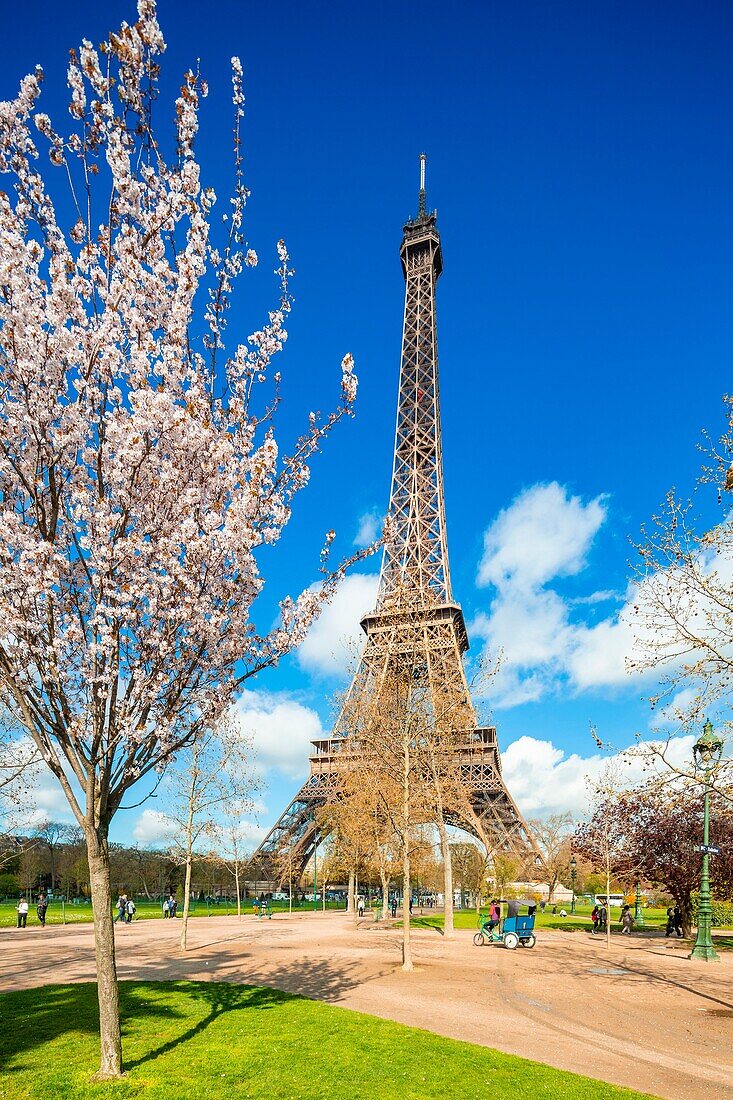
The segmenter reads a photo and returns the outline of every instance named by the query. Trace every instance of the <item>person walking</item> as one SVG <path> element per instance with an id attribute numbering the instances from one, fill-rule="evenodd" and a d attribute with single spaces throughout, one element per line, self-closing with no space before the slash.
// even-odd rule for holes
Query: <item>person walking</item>
<path id="1" fill-rule="evenodd" d="M 16 908 L 17 912 L 17 928 L 26 928 L 27 924 L 28 908 L 29 910 L 28 902 L 25 897 L 21 897 Z"/>
<path id="2" fill-rule="evenodd" d="M 131 923 L 136 912 L 136 906 L 131 896 L 127 901 L 126 910 L 126 923 Z"/>
<path id="3" fill-rule="evenodd" d="M 169 916 L 172 920 L 176 918 L 177 908 L 177 902 L 175 898 L 171 892 L 168 900 L 169 912 Z"/>
<path id="4" fill-rule="evenodd" d="M 124 923 L 126 921 L 127 909 L 127 897 L 125 893 L 120 893 L 118 897 L 118 901 L 116 905 L 117 910 L 117 914 L 114 919 L 114 923 L 118 923 L 120 920 Z"/>
<path id="5" fill-rule="evenodd" d="M 672 907 L 668 907 L 666 912 L 667 920 L 665 935 L 665 937 L 669 937 L 674 929 L 674 912 Z"/>
<path id="6" fill-rule="evenodd" d="M 162 910 L 163 919 L 169 919 L 169 902 L 167 898 L 163 901 Z"/>
<path id="7" fill-rule="evenodd" d="M 48 899 L 44 894 L 40 894 L 38 900 L 36 909 L 39 921 L 42 927 L 45 927 L 48 904 Z"/>
<path id="8" fill-rule="evenodd" d="M 364 916 L 365 905 L 363 896 L 359 894 L 357 901 L 357 914 L 360 918 Z"/>
<path id="9" fill-rule="evenodd" d="M 673 913 L 673 926 L 678 938 L 682 938 L 683 936 L 682 914 L 679 905 L 675 905 Z"/>
<path id="10" fill-rule="evenodd" d="M 629 904 L 624 904 L 621 915 L 622 934 L 630 936 L 634 920 Z"/>
<path id="11" fill-rule="evenodd" d="M 592 934 L 600 934 L 607 932 L 608 911 L 605 902 L 601 902 L 595 906 L 592 914 L 593 922 Z"/>
<path id="12" fill-rule="evenodd" d="M 391 903 L 391 915 L 394 920 L 397 914 L 397 899 L 396 895 L 393 895 Z"/>

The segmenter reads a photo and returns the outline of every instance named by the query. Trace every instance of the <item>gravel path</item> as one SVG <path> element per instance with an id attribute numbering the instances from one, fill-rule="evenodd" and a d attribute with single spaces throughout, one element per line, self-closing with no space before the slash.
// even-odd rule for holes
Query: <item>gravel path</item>
<path id="1" fill-rule="evenodd" d="M 400 932 L 367 918 L 357 925 L 343 913 L 279 915 L 268 921 L 247 917 L 198 918 L 189 925 L 189 950 L 184 956 L 177 945 L 181 922 L 143 921 L 116 928 L 119 975 L 125 979 L 173 980 L 186 978 L 263 984 L 512 1053 L 675 1100 L 733 1100 L 733 954 L 725 954 L 717 964 L 691 963 L 678 944 L 652 936 L 614 937 L 609 954 L 603 942 L 583 933 L 541 932 L 535 949 L 474 948 L 470 931 L 460 931 L 448 942 L 437 931 L 413 931 L 415 973 L 401 973 Z M 50 983 L 94 980 L 93 935 L 91 925 L 0 930 L 0 990 L 23 989 Z"/>

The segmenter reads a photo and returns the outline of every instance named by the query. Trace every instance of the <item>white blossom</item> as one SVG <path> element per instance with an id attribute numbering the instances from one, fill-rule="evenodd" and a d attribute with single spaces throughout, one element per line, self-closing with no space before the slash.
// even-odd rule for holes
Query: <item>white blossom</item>
<path id="1" fill-rule="evenodd" d="M 271 365 L 286 340 L 292 271 L 284 242 L 277 243 L 279 301 L 248 339 L 236 339 L 226 358 L 219 354 L 235 282 L 258 258 L 244 243 L 243 220 L 248 191 L 243 181 L 239 129 L 242 106 L 242 65 L 232 59 L 236 184 L 224 241 L 211 240 L 211 211 L 217 196 L 204 182 L 194 147 L 205 84 L 196 71 L 186 72 L 176 104 L 175 143 L 152 135 L 150 77 L 165 46 L 153 0 L 138 0 L 138 22 L 121 26 L 98 50 L 85 40 L 68 65 L 72 133 L 64 136 L 37 107 L 42 71 L 25 77 L 14 100 L 0 104 L 0 171 L 12 178 L 0 191 L 0 613 L 0 682 L 4 700 L 60 780 L 72 773 L 83 790 L 90 775 L 105 788 L 106 813 L 113 813 L 127 785 L 156 768 L 197 730 L 215 723 L 245 678 L 297 646 L 337 581 L 338 571 L 327 575 L 320 590 L 285 599 L 277 629 L 260 635 L 253 624 L 254 604 L 264 585 L 265 546 L 277 542 L 289 520 L 295 496 L 309 481 L 309 459 L 354 400 L 356 380 L 350 355 L 342 363 L 343 405 L 321 420 L 312 415 L 291 455 L 280 448 L 275 417 L 281 378 Z M 44 179 L 34 137 L 66 171 L 50 174 L 55 189 L 72 184 L 71 206 Z M 262 422 L 249 407 L 255 385 L 269 388 Z M 173 161 L 167 164 L 162 150 L 175 145 Z M 201 299 L 207 338 L 201 341 Z M 89 812 L 102 815 L 98 798 Z"/>

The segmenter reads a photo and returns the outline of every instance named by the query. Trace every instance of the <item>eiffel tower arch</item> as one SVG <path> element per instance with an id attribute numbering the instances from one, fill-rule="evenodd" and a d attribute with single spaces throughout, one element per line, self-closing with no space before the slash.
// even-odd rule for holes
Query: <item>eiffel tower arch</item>
<path id="1" fill-rule="evenodd" d="M 360 621 L 367 639 L 342 710 L 330 736 L 313 742 L 309 778 L 257 849 L 252 861 L 262 879 L 275 877 L 279 855 L 288 850 L 294 877 L 299 876 L 322 836 L 316 810 L 338 797 L 339 775 L 349 763 L 349 717 L 354 701 L 369 697 L 383 703 L 389 672 L 406 652 L 424 671 L 432 697 L 451 695 L 451 752 L 466 792 L 460 809 L 448 815 L 449 822 L 487 840 L 495 852 L 520 852 L 542 861 L 542 857 L 503 780 L 495 727 L 478 727 L 462 662 L 469 643 L 462 610 L 452 596 L 445 519 L 436 320 L 436 285 L 444 264 L 436 213 L 427 211 L 425 201 L 425 159 L 422 155 L 418 215 L 404 225 L 400 255 L 406 288 L 388 536 L 384 549 L 376 608 Z"/>

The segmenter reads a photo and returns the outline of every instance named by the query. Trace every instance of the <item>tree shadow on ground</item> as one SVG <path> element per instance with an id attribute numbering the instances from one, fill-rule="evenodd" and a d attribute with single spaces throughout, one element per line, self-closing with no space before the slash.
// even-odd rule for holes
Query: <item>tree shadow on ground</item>
<path id="1" fill-rule="evenodd" d="M 25 1069 L 20 1056 L 69 1033 L 93 1036 L 99 1032 L 99 1014 L 96 983 L 81 983 L 77 985 L 44 986 L 25 991 L 6 993 L 0 996 L 0 1069 L 8 1074 Z M 160 1006 L 152 1003 L 141 1003 L 135 1010 L 142 1016 L 162 1016 L 168 1014 Z M 120 1004 L 124 1030 L 124 1021 L 128 1008 L 125 985 L 121 984 Z M 9 1064 L 17 1060 L 17 1065 Z"/>
<path id="2" fill-rule="evenodd" d="M 125 1060 L 125 1069 L 129 1070 L 165 1055 L 183 1043 L 190 1041 L 203 1032 L 222 1015 L 234 1011 L 262 1011 L 296 998 L 275 988 L 246 986 L 218 982 L 186 983 L 171 983 L 171 992 L 183 990 L 193 999 L 208 1007 L 207 1013 L 194 1024 L 169 1040 L 135 1059 Z M 125 992 L 131 1003 L 133 1013 L 138 1017 L 141 1004 L 139 997 L 149 995 L 149 987 L 144 983 L 129 983 Z M 175 1016 L 181 1017 L 179 1012 L 174 1012 Z M 167 1019 L 172 1014 L 167 1012 Z"/>
<path id="3" fill-rule="evenodd" d="M 313 960 L 296 961 L 266 968 L 262 973 L 255 972 L 247 975 L 247 984 L 241 984 L 230 976 L 224 975 L 208 982 L 190 982 L 172 983 L 175 988 L 183 988 L 199 1001 L 208 1006 L 207 1014 L 181 1034 L 138 1058 L 125 1063 L 128 1069 L 154 1059 L 197 1036 L 227 1011 L 261 1011 L 294 999 L 307 999 L 331 1002 L 339 1001 L 345 992 L 361 983 L 364 977 L 362 968 L 356 963 L 337 963 L 317 958 Z M 210 953 L 206 958 L 215 974 L 218 956 Z M 145 988 L 144 983 L 124 983 L 134 996 L 136 987 Z M 231 963 L 231 955 L 222 952 L 221 961 L 225 964 Z"/>
<path id="4" fill-rule="evenodd" d="M 432 916 L 411 918 L 410 924 L 412 928 L 419 929 L 423 929 L 435 932 L 444 937 L 444 928 L 442 924 L 438 923 L 439 918 Z"/>
<path id="5" fill-rule="evenodd" d="M 123 1054 L 130 1030 L 126 1022 L 155 1018 L 168 1024 L 177 1018 L 181 1020 L 180 1032 L 138 1056 L 124 1060 L 125 1068 L 132 1068 L 155 1059 L 194 1038 L 226 1012 L 259 1012 L 297 998 L 335 1002 L 364 979 L 364 967 L 352 962 L 338 963 L 325 959 L 300 960 L 271 967 L 247 975 L 247 984 L 227 973 L 217 974 L 217 965 L 230 965 L 233 957 L 227 952 L 207 954 L 212 981 L 170 980 L 169 974 L 147 979 L 120 982 L 120 1006 L 123 1035 Z M 48 986 L 0 995 L 0 1070 L 9 1074 L 24 1071 L 27 1067 L 22 1056 L 68 1034 L 81 1034 L 92 1038 L 98 1034 L 99 1020 L 96 983 L 81 983 L 77 985 Z M 191 1015 L 182 1013 L 173 1003 L 183 993 L 205 1006 L 205 1014 L 191 1023 Z M 161 959 L 160 970 L 166 969 L 166 963 Z M 151 1028 L 152 1039 L 156 1038 L 156 1029 Z"/>
<path id="6" fill-rule="evenodd" d="M 619 964 L 629 973 L 641 978 L 650 984 L 661 984 L 675 987 L 688 993 L 695 997 L 720 1005 L 727 1009 L 733 1009 L 733 1004 L 714 995 L 687 983 L 646 969 L 642 966 L 633 962 L 624 961 Z"/>

